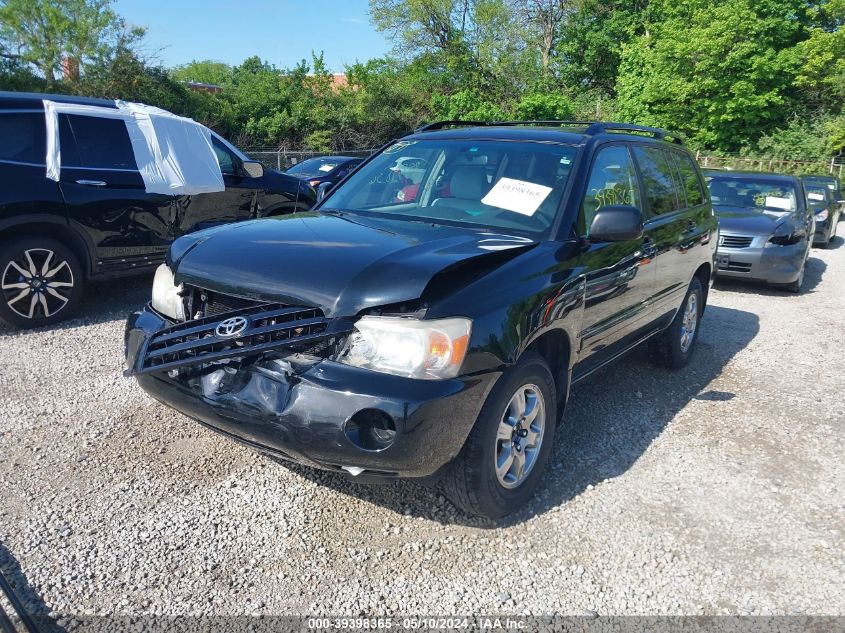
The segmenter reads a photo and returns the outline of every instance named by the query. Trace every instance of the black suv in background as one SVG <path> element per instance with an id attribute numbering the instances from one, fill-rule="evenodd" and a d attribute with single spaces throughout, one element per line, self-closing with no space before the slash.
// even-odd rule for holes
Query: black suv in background
<path id="1" fill-rule="evenodd" d="M 344 178 L 362 162 L 362 158 L 343 156 L 323 156 L 305 160 L 289 168 L 285 173 L 307 181 L 310 185 L 316 189 L 323 183 L 336 184 Z"/>
<path id="2" fill-rule="evenodd" d="M 469 512 L 496 518 L 513 511 L 530 498 L 542 475 L 572 385 L 646 340 L 657 362 L 673 368 L 687 364 L 695 347 L 713 273 L 717 225 L 701 172 L 685 147 L 661 130 L 621 124 L 447 123 L 430 125 L 374 154 L 311 211 L 202 231 L 175 241 L 155 278 L 152 303 L 129 317 L 126 333 L 127 368 L 149 394 L 215 430 L 273 456 L 365 479 L 442 478 L 451 500 Z M 424 165 L 413 200 L 396 196 L 405 183 L 395 177 L 394 166 L 405 159 Z"/>
<path id="3" fill-rule="evenodd" d="M 68 318 L 81 296 L 85 282 L 90 279 L 113 278 L 153 269 L 162 262 L 172 240 L 196 230 L 218 224 L 308 209 L 317 201 L 313 189 L 298 179 L 261 167 L 219 136 L 213 134 L 213 145 L 223 175 L 226 191 L 182 196 L 148 194 L 136 165 L 127 129 L 122 120 L 72 114 L 59 114 L 59 129 L 62 157 L 61 181 L 46 178 L 46 127 L 43 100 L 115 108 L 115 102 L 55 95 L 0 92 L 0 225 L 0 319 L 20 327 L 35 327 Z"/>

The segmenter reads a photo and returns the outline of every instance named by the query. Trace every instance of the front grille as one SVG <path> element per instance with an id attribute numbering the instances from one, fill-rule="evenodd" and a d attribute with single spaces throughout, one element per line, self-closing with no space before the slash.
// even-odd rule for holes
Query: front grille
<path id="1" fill-rule="evenodd" d="M 338 327 L 332 328 L 321 310 L 315 308 L 277 304 L 263 304 L 246 309 L 184 322 L 160 331 L 151 337 L 145 351 L 139 373 L 168 370 L 189 365 L 195 365 L 232 357 L 241 357 L 281 349 L 293 352 L 316 354 L 323 352 L 330 347 L 332 338 L 341 333 Z M 217 327 L 229 317 L 247 317 L 249 324 L 241 334 L 228 338 L 217 334 Z"/>
<path id="2" fill-rule="evenodd" d="M 750 246 L 753 240 L 753 237 L 745 236 L 725 235 L 721 235 L 719 245 L 728 248 L 746 248 Z"/>

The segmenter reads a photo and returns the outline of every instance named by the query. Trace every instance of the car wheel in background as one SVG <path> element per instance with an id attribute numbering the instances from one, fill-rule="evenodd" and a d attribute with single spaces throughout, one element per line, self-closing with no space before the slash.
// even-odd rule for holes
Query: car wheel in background
<path id="1" fill-rule="evenodd" d="M 802 264 L 797 280 L 785 285 L 786 290 L 792 293 L 800 293 L 802 288 L 805 276 L 806 266 L 806 258 Z"/>
<path id="2" fill-rule="evenodd" d="M 47 238 L 23 238 L 12 240 L 0 245 L 0 319 L 14 326 L 25 328 L 31 328 L 52 324 L 69 317 L 78 304 L 83 288 L 83 273 L 78 259 L 72 251 L 58 241 Z"/>
<path id="3" fill-rule="evenodd" d="M 700 330 L 700 321 L 704 305 L 704 296 L 702 284 L 698 277 L 694 277 L 682 304 L 671 324 L 664 331 L 651 341 L 649 346 L 653 359 L 657 364 L 670 368 L 681 368 L 688 363 L 693 354 Z"/>
<path id="4" fill-rule="evenodd" d="M 554 379 L 544 359 L 537 354 L 528 352 L 518 363 L 503 374 L 486 401 L 472 430 L 461 452 L 447 470 L 443 481 L 446 494 L 455 505 L 468 513 L 495 519 L 502 517 L 520 508 L 530 499 L 540 479 L 552 447 L 557 417 L 556 394 Z"/>

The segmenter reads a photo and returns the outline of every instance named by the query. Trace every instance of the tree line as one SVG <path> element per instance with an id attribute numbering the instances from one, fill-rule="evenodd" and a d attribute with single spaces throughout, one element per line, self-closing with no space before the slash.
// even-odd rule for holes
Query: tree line
<path id="1" fill-rule="evenodd" d="M 255 56 L 235 65 L 201 59 L 169 69 L 141 55 L 144 29 L 129 27 L 108 0 L 0 0 L 0 85 L 2 89 L 69 93 L 146 102 L 201 121 L 239 144 L 322 151 L 375 147 L 427 121 L 443 119 L 496 120 L 594 119 L 627 121 L 667 128 L 685 135 L 692 147 L 709 151 L 801 160 L 823 159 L 845 151 L 845 0 L 472 0 L 370 0 L 370 20 L 395 43 L 393 51 L 384 58 L 360 61 L 345 68 L 347 83 L 337 85 L 319 53 L 291 68 L 279 68 Z M 217 94 L 191 91 L 186 82 L 208 83 L 223 87 Z"/>

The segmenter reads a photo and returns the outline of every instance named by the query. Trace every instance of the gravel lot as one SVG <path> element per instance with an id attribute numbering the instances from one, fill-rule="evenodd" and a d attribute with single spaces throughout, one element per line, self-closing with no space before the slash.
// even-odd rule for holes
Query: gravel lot
<path id="1" fill-rule="evenodd" d="M 123 316 L 148 298 L 149 278 L 94 288 L 81 312 L 88 315 L 53 329 L 21 333 L 0 329 L 0 563 L 36 612 L 61 614 L 464 614 L 468 612 L 528 614 L 845 614 L 845 472 L 843 468 L 845 392 L 845 244 L 840 236 L 831 249 L 812 251 L 804 293 L 799 296 L 749 285 L 719 284 L 711 295 L 696 356 L 688 369 L 676 374 L 654 368 L 637 352 L 578 386 L 557 435 L 552 467 L 530 508 L 498 525 L 460 515 L 439 493 L 409 484 L 366 487 L 302 468 L 290 470 L 218 436 L 146 397 L 131 379 L 121 377 Z"/>

